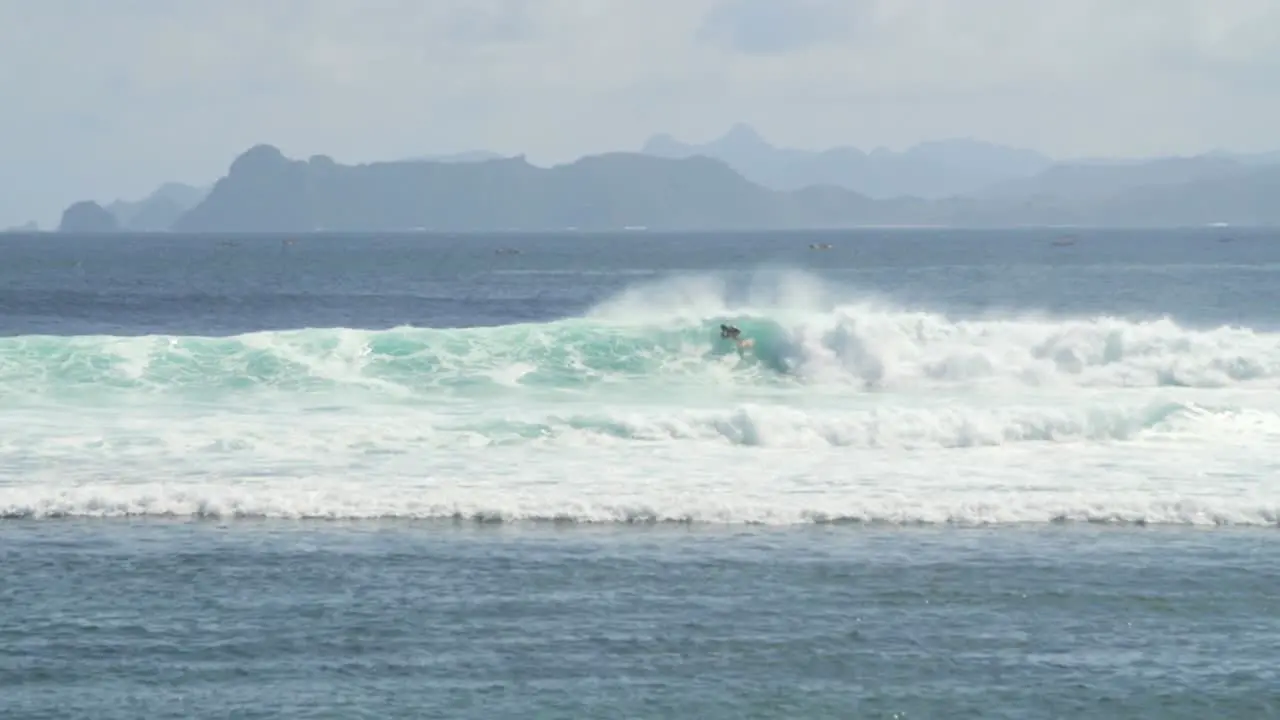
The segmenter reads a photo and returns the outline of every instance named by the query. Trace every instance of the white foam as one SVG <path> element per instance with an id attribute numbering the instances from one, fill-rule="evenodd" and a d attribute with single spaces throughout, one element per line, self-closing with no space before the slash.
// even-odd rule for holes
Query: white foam
<path id="1" fill-rule="evenodd" d="M 567 519 L 585 522 L 652 520 L 782 524 L 849 520 L 898 523 L 1016 523 L 1070 520 L 1150 523 L 1275 525 L 1280 512 L 1280 463 L 1272 452 L 1280 433 L 1280 416 L 1257 410 L 1211 410 L 1188 404 L 1171 409 L 1145 403 L 1065 411 L 1046 406 L 874 408 L 844 413 L 830 406 L 807 410 L 750 404 L 727 410 L 563 407 L 470 409 L 241 407 L 236 409 L 155 408 L 122 414 L 47 408 L 0 421 L 0 516 L 17 517 L 157 515 L 305 518 L 414 518 Z"/>
<path id="2" fill-rule="evenodd" d="M 796 274 L 734 288 L 725 280 L 702 277 L 643 284 L 578 319 L 554 324 L 471 330 L 313 330 L 224 338 L 24 338 L 0 340 L 0 372 L 6 412 L 0 415 L 0 515 L 9 517 L 175 515 L 230 517 L 567 519 L 581 521 L 1008 523 L 1068 521 L 1269 525 L 1280 523 L 1280 335 L 1238 328 L 1189 329 L 1167 319 L 990 317 L 959 319 L 840 294 Z M 713 339 L 698 334 L 726 316 L 758 319 L 775 334 L 761 341 L 794 363 L 791 376 L 743 365 L 736 355 L 707 357 Z M 87 378 L 71 392 L 53 392 L 69 378 Z M 203 387 L 205 394 L 182 394 L 173 387 Z"/>
<path id="3" fill-rule="evenodd" d="M 1052 318 L 1012 313 L 960 320 L 940 313 L 901 309 L 830 286 L 800 272 L 758 277 L 742 289 L 739 301 L 733 303 L 726 279 L 697 276 L 661 280 L 637 286 L 596 307 L 589 315 L 593 320 L 635 327 L 668 327 L 729 317 L 775 322 L 783 333 L 782 341 L 795 360 L 794 373 L 812 382 L 870 384 L 880 388 L 899 390 L 955 385 L 1126 387 L 1180 386 L 1215 387 L 1273 384 L 1280 376 L 1280 335 L 1231 326 L 1197 330 L 1184 327 L 1168 318 L 1134 320 L 1112 317 Z"/>
<path id="4" fill-rule="evenodd" d="M 373 468 L 358 476 L 354 467 L 339 477 L 301 472 L 269 476 L 208 472 L 203 480 L 102 481 L 76 484 L 48 483 L 0 487 L 0 515 L 12 518 L 158 516 L 302 518 L 449 518 L 599 522 L 665 521 L 786 524 L 845 521 L 895 523 L 1013 524 L 1071 521 L 1201 525 L 1278 525 L 1280 510 L 1273 484 L 1262 488 L 1224 473 L 1214 476 L 1203 463 L 1190 469 L 1201 481 L 1149 475 L 1136 465 L 1121 471 L 1095 457 L 1078 458 L 1074 468 L 1087 471 L 1108 467 L 1106 474 L 1062 475 L 1071 458 L 1060 453 L 1036 462 L 1025 456 L 1013 468 L 1002 458 L 972 456 L 944 466 L 901 457 L 893 465 L 867 458 L 812 458 L 800 465 L 795 458 L 753 457 L 747 472 L 742 458 L 723 458 L 719 469 L 670 457 L 661 462 L 640 453 L 577 454 L 570 458 L 500 456 L 501 464 L 472 457 L 467 469 L 428 465 L 414 475 Z"/>

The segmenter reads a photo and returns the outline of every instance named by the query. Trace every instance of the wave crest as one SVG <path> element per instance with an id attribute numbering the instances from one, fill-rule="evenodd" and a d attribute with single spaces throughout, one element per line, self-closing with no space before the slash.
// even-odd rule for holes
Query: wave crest
<path id="1" fill-rule="evenodd" d="M 435 329 L 401 328 L 379 331 L 323 329 L 257 333 L 223 338 L 183 336 L 111 337 L 23 337 L 0 339 L 0 385 L 10 394 L 43 394 L 100 389 L 158 392 L 239 392 L 260 389 L 303 392 L 353 388 L 395 394 L 447 391 L 461 393 L 518 388 L 590 388 L 601 385 L 657 383 L 681 390 L 690 385 L 842 385 L 865 390 L 896 391 L 1035 386 L 1220 388 L 1275 381 L 1280 375 L 1280 336 L 1241 328 L 1188 329 L 1169 319 L 1134 321 L 1117 318 L 1061 319 L 953 319 L 941 314 L 890 309 L 864 304 L 838 306 L 821 313 L 746 308 L 695 319 L 671 317 L 619 322 L 597 317 L 491 328 Z M 743 354 L 717 336 L 720 322 L 736 323 L 756 345 Z"/>

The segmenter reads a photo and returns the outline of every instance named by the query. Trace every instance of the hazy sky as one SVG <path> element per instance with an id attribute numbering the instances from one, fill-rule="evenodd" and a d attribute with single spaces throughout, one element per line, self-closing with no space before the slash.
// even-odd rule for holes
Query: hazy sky
<path id="1" fill-rule="evenodd" d="M 1209 149 L 1270 150 L 1280 147 L 1280 0 L 0 0 L 0 227 L 35 218 L 48 227 L 71 200 L 138 198 L 166 179 L 205 184 L 220 176 L 237 153 L 266 141 L 297 157 L 324 152 L 345 163 L 478 148 L 527 155 L 544 164 L 609 149 L 635 149 L 654 131 L 702 142 L 745 120 L 776 144 L 815 148 L 839 144 L 900 148 L 921 140 L 965 136 L 1037 149 L 1056 156 L 1194 153 Z"/>

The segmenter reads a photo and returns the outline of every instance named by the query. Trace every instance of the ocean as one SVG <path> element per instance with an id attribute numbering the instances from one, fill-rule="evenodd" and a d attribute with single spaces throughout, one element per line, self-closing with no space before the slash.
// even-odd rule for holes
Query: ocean
<path id="1" fill-rule="evenodd" d="M 803 233 L 202 236 L 0 236 L 0 718 L 1271 718 L 1280 712 L 1280 231 L 1207 228 L 1176 231 L 876 229 Z M 755 344 L 743 351 L 718 337 L 721 322 L 738 326 Z"/>

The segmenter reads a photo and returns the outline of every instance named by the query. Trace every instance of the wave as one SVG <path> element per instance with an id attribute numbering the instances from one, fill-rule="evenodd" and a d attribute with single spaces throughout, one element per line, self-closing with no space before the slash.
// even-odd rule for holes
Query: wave
<path id="1" fill-rule="evenodd" d="M 714 276 L 677 277 L 638 284 L 576 318 L 497 327 L 293 330 L 226 336 L 23 336 L 0 341 L 0 519 L 133 517 L 429 520 L 451 522 L 870 524 L 1004 524 L 1061 522 L 1276 526 L 1280 520 L 1273 449 L 1280 438 L 1280 334 L 1235 327 L 1191 328 L 1169 318 L 1051 317 L 1012 314 L 962 318 L 862 297 L 802 275 L 782 274 L 740 284 Z M 718 337 L 720 323 L 734 323 L 756 343 L 745 352 Z"/>
<path id="2" fill-rule="evenodd" d="M 320 493 L 311 488 L 213 485 L 182 486 L 130 485 L 81 487 L 53 493 L 47 489 L 0 490 L 0 520 L 148 517 L 194 519 L 356 520 L 448 521 L 471 523 L 509 523 L 755 525 L 781 526 L 854 524 L 907 526 L 916 525 L 989 526 L 1058 523 L 1141 525 L 1280 527 L 1280 504 L 1257 497 L 1186 498 L 1173 493 L 1115 492 L 1083 498 L 1077 492 L 991 493 L 963 496 L 924 492 L 911 496 L 880 494 L 874 497 L 750 498 L 729 502 L 713 496 L 593 498 L 530 497 L 521 493 L 460 495 L 447 492 L 409 492 L 395 488 L 382 492 L 354 486 L 331 487 Z"/>
<path id="3" fill-rule="evenodd" d="M 1236 440 L 1273 437 L 1280 432 L 1280 413 L 1227 408 L 1211 408 L 1191 403 L 1152 401 L 1129 403 L 1106 401 L 1053 407 L 1018 405 L 994 407 L 961 406 L 836 408 L 827 410 L 799 409 L 773 405 L 744 405 L 726 410 L 604 411 L 541 414 L 535 417 L 433 424 L 430 437 L 420 440 L 430 446 L 543 444 L 564 447 L 640 442 L 697 441 L 748 447 L 798 449 L 820 447 L 871 449 L 971 448 L 1034 443 L 1111 442 L 1234 435 Z"/>
<path id="4" fill-rule="evenodd" d="M 316 452 L 345 455 L 352 461 L 379 455 L 402 455 L 469 448 L 527 446 L 566 450 L 651 443 L 774 449 L 846 448 L 867 450 L 989 448 L 1027 444 L 1214 441 L 1221 448 L 1234 442 L 1265 446 L 1280 435 L 1280 415 L 1274 411 L 1209 406 L 1158 399 L 1093 399 L 1088 401 L 984 406 L 937 402 L 925 405 L 807 408 L 748 403 L 726 408 L 612 407 L 597 404 L 535 404 L 478 412 L 425 411 L 407 407 L 396 413 L 385 407 L 259 408 L 240 406 L 179 411 L 152 407 L 121 414 L 119 405 L 95 410 L 80 407 L 72 418 L 64 410 L 20 411 L 0 423 L 0 456 L 27 458 L 30 465 L 59 466 L 67 476 L 80 458 L 91 457 L 99 467 L 144 457 L 163 464 L 184 458 L 219 463 L 315 456 Z"/>
<path id="5" fill-rule="evenodd" d="M 442 329 L 404 327 L 385 330 L 311 329 L 220 337 L 176 336 L 25 336 L 0 339 L 0 393 L 35 395 L 107 390 L 159 392 L 239 392 L 266 389 L 288 392 L 316 392 L 345 388 L 404 395 L 445 390 L 460 393 L 529 388 L 590 389 L 599 385 L 653 382 L 681 389 L 690 385 L 843 386 L 869 391 L 901 391 L 975 387 L 1178 387 L 1219 388 L 1273 382 L 1280 376 L 1280 335 L 1237 327 L 1190 329 L 1170 319 L 999 317 L 957 319 L 941 313 L 898 308 L 876 302 L 844 300 L 807 278 L 772 285 L 769 293 L 738 297 L 720 281 L 703 277 L 651 282 L 621 294 L 579 318 L 497 327 Z M 756 344 L 744 353 L 717 336 L 720 322 L 738 325 Z"/>
<path id="6" fill-rule="evenodd" d="M 1099 400 L 1091 405 L 1068 407 L 1013 405 L 867 408 L 823 411 L 751 405 L 720 411 L 661 408 L 588 409 L 546 414 L 547 407 L 460 415 L 406 408 L 330 408 L 320 412 L 154 408 L 124 414 L 105 407 L 71 414 L 59 408 L 11 414 L 0 421 L 0 457 L 6 458 L 0 490 L 0 519 L 156 517 L 205 519 L 416 520 L 486 523 L 527 522 L 596 523 L 995 525 L 1073 522 L 1139 524 L 1276 526 L 1280 521 L 1273 448 L 1280 433 L 1280 415 L 1271 411 Z"/>

